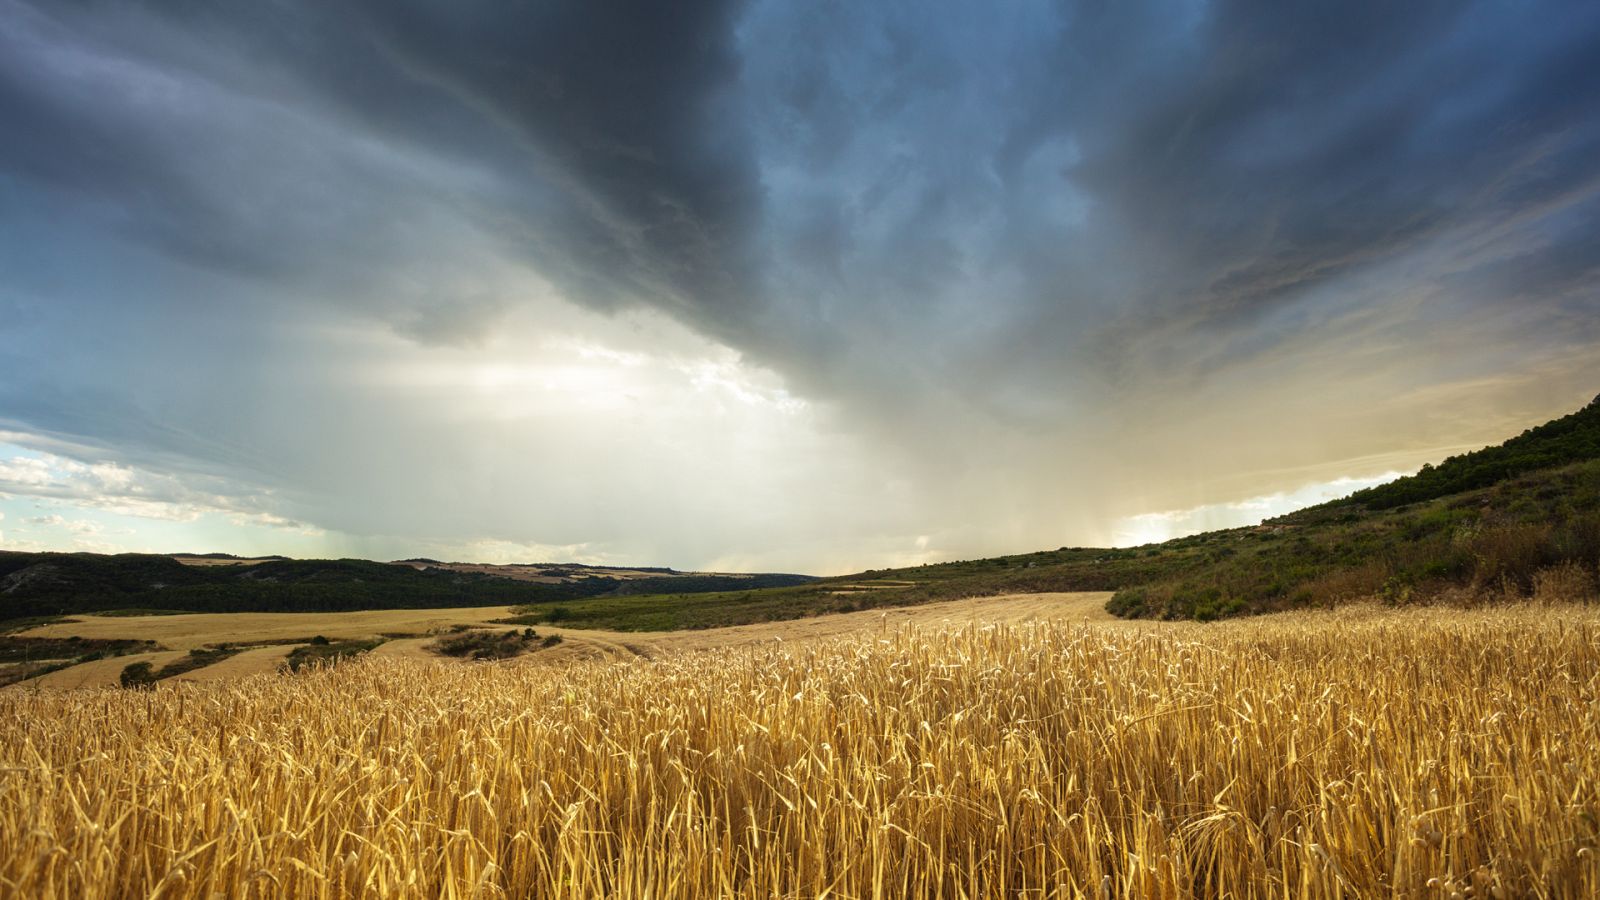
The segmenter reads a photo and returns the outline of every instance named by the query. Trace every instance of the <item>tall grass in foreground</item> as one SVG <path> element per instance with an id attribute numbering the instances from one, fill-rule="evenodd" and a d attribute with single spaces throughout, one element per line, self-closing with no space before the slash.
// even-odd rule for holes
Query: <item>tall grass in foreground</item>
<path id="1" fill-rule="evenodd" d="M 302 675 L 208 684 L 164 684 L 150 692 L 0 693 L 0 894 L 36 897 L 324 897 L 1089 896 L 1093 897 L 1594 896 L 1600 893 L 1600 615 L 1591 610 L 1526 608 L 1474 612 L 1345 610 L 1210 625 L 1030 626 L 884 634 L 630 663 L 558 667 L 428 665 L 369 659 Z"/>

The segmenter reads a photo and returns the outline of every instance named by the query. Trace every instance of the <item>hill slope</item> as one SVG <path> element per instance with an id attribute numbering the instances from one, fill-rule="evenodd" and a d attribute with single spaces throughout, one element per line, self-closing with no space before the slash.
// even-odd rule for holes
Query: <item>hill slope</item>
<path id="1" fill-rule="evenodd" d="M 1400 509 L 1323 511 L 1310 522 L 1280 522 L 1201 534 L 1143 547 L 1115 549 L 1075 548 L 858 574 L 779 589 L 590 598 L 579 603 L 539 602 L 521 608 L 525 624 L 553 623 L 567 627 L 651 631 L 725 626 L 993 595 L 1046 592 L 1116 591 L 1107 609 L 1122 617 L 1202 620 L 1299 608 L 1321 608 L 1372 596 L 1398 604 L 1445 596 L 1480 599 L 1534 594 L 1581 599 L 1593 597 L 1600 558 L 1600 464 L 1600 460 L 1535 473 L 1495 486 Z"/>
<path id="2" fill-rule="evenodd" d="M 524 621 L 558 623 L 567 627 L 654 631 L 752 623 L 999 594 L 1115 590 L 1109 609 L 1121 616 L 1204 619 L 1293 608 L 1318 607 L 1374 595 L 1397 604 L 1442 596 L 1594 596 L 1600 559 L 1600 402 L 1599 397 L 1581 410 L 1492 447 L 1448 459 L 1409 477 L 1252 527 L 1206 533 L 1137 548 L 1074 548 L 815 579 L 798 576 L 672 576 L 613 578 L 597 572 L 556 584 L 512 580 L 418 559 L 395 565 L 356 560 L 312 561 L 271 559 L 247 565 L 184 566 L 166 557 L 0 553 L 0 619 L 136 607 L 201 611 L 334 611 L 364 609 L 520 605 Z"/>
<path id="3" fill-rule="evenodd" d="M 1371 596 L 1398 604 L 1436 598 L 1485 599 L 1539 595 L 1564 599 L 1587 599 L 1594 594 L 1600 555 L 1600 464 L 1599 460 L 1529 473 L 1487 488 L 1457 493 L 1404 507 L 1368 511 L 1353 503 L 1308 510 L 1253 529 L 1239 529 L 1200 536 L 1206 549 L 1199 562 L 1169 575 L 1122 587 L 1107 608 L 1122 616 L 1207 619 L 1227 615 L 1330 605 Z"/>
<path id="4" fill-rule="evenodd" d="M 1443 596 L 1471 597 L 1544 595 L 1593 596 L 1600 562 L 1600 400 L 1599 396 L 1581 410 L 1526 431 L 1504 443 L 1423 466 L 1419 473 L 1271 520 L 1259 528 L 1216 533 L 1217 538 L 1233 534 L 1232 544 L 1215 541 L 1206 565 L 1122 588 L 1108 607 L 1118 615 L 1196 618 L 1309 606 L 1373 596 L 1398 603 Z"/>
<path id="5" fill-rule="evenodd" d="M 1600 458 L 1600 396 L 1579 411 L 1528 430 L 1500 445 L 1448 458 L 1437 466 L 1424 465 L 1418 474 L 1356 492 L 1348 497 L 1310 509 L 1360 507 L 1370 510 L 1383 510 L 1489 486 L 1524 473 Z"/>
<path id="6" fill-rule="evenodd" d="M 1258 612 L 1330 605 L 1367 596 L 1403 603 L 1441 596 L 1593 596 L 1600 559 L 1600 400 L 1578 412 L 1533 429 L 1498 446 L 1456 457 L 1383 486 L 1253 527 L 1210 532 L 1137 548 L 1075 548 L 864 573 L 779 590 L 608 597 L 577 604 L 537 603 L 525 607 L 525 621 L 622 630 L 655 630 L 718 626 L 998 594 L 1056 591 L 1117 591 L 1108 608 L 1120 616 L 1202 620 Z"/>
<path id="7" fill-rule="evenodd" d="M 275 557 L 215 565 L 186 564 L 168 556 L 143 554 L 24 553 L 0 551 L 0 620 L 125 609 L 201 612 L 299 612 L 492 606 L 579 600 L 619 591 L 695 591 L 802 584 L 812 579 L 796 575 L 667 575 L 625 578 L 596 573 L 545 583 L 497 576 L 489 572 L 356 560 L 297 560 Z"/>

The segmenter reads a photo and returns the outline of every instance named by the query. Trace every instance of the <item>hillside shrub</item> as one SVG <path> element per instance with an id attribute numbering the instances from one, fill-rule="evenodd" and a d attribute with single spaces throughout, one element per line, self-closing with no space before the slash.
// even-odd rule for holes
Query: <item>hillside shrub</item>
<path id="1" fill-rule="evenodd" d="M 1600 599 L 1595 571 L 1576 562 L 1568 561 L 1539 570 L 1534 576 L 1532 597 L 1537 601 L 1549 603 L 1567 603 L 1574 602 L 1591 603 Z"/>
<path id="2" fill-rule="evenodd" d="M 147 689 L 154 686 L 157 680 L 152 664 L 148 660 L 130 664 L 123 669 L 119 677 L 119 683 L 122 688 L 129 689 Z"/>
<path id="3" fill-rule="evenodd" d="M 1511 588 L 1524 593 L 1531 590 L 1535 573 L 1552 561 L 1552 528 L 1547 524 L 1529 524 L 1485 528 L 1471 541 L 1470 548 L 1475 560 L 1473 585 L 1482 588 Z"/>

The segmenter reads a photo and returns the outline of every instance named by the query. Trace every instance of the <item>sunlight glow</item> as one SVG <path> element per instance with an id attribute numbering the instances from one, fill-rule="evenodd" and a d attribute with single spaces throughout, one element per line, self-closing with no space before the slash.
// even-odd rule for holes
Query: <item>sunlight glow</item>
<path id="1" fill-rule="evenodd" d="M 1307 485 L 1292 491 L 1254 497 L 1235 502 L 1205 505 L 1183 510 L 1172 510 L 1140 514 L 1124 518 L 1115 527 L 1113 547 L 1131 547 L 1152 544 L 1211 530 L 1249 526 L 1300 509 L 1349 495 L 1355 491 L 1389 482 L 1409 473 L 1391 471 L 1367 478 L 1346 477 Z"/>

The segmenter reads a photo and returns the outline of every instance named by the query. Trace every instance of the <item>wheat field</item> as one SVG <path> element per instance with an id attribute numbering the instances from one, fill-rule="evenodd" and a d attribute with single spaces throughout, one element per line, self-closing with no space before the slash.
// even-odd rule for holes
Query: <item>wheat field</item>
<path id="1" fill-rule="evenodd" d="M 377 657 L 302 675 L 163 685 L 152 691 L 0 691 L 0 894 L 21 897 L 1340 897 L 1582 897 L 1600 895 L 1600 615 L 1591 609 L 1523 607 L 1490 611 L 1355 609 L 1202 625 L 1025 624 L 882 628 L 840 637 L 565 666 L 447 665 Z"/>

